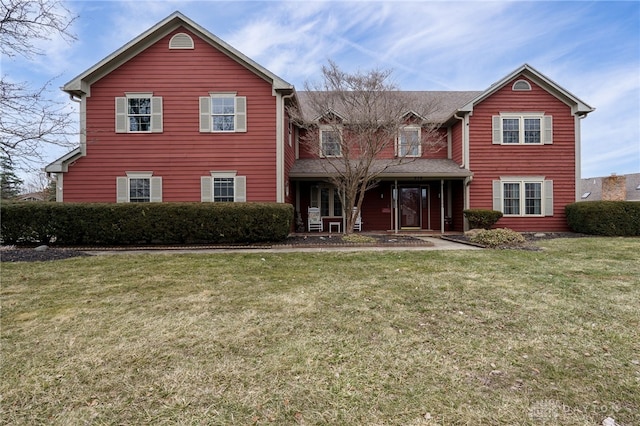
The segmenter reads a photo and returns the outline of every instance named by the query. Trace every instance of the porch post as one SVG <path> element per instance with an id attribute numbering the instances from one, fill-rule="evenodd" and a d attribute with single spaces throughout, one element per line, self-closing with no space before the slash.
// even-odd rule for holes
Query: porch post
<path id="1" fill-rule="evenodd" d="M 441 234 L 444 234 L 445 230 L 445 216 L 444 195 L 444 181 L 442 178 L 440 184 L 440 199 L 441 221 Z"/>
<path id="2" fill-rule="evenodd" d="M 395 194 L 393 201 L 394 211 L 394 228 L 396 235 L 398 232 L 398 202 L 399 194 L 397 180 L 395 180 L 394 183 L 394 189 L 392 190 L 392 194 Z"/>

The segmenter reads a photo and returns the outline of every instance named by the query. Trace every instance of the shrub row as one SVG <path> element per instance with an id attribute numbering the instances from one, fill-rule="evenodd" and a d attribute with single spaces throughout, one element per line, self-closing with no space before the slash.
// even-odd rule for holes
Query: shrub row
<path id="1" fill-rule="evenodd" d="M 503 216 L 502 212 L 494 210 L 478 209 L 469 209 L 463 211 L 464 214 L 468 221 L 470 229 L 489 229 Z"/>
<path id="2" fill-rule="evenodd" d="M 138 203 L 116 204 L 92 203 L 4 203 L 1 207 L 0 237 L 5 244 L 25 242 L 55 243 L 62 245 L 119 245 L 142 244 L 226 244 L 277 241 L 285 239 L 291 228 L 293 216 L 293 207 L 287 204 L 265 203 Z"/>
<path id="3" fill-rule="evenodd" d="M 640 202 L 624 201 L 592 201 L 590 202 L 578 202 L 565 206 L 565 212 L 569 227 L 575 232 L 597 235 L 612 236 L 640 236 Z"/>

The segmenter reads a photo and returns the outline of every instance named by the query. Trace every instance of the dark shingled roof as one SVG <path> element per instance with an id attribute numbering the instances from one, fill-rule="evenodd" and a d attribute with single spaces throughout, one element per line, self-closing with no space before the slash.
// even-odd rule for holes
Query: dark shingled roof
<path id="1" fill-rule="evenodd" d="M 446 159 L 416 159 L 399 164 L 393 164 L 386 170 L 380 174 L 380 178 L 432 177 L 435 178 L 461 178 L 472 176 L 473 173 L 466 169 L 459 167 L 461 166 L 452 160 Z M 327 159 L 298 159 L 294 164 L 289 174 L 290 177 L 299 179 L 306 178 L 321 178 L 331 175 L 331 166 L 327 163 Z M 373 166 L 373 170 L 378 169 L 387 165 L 397 162 L 397 160 L 376 160 Z M 336 160 L 336 165 L 339 166 L 339 160 Z"/>
<path id="2" fill-rule="evenodd" d="M 434 111 L 426 118 L 431 121 L 437 123 L 443 123 L 449 120 L 458 109 L 464 106 L 469 102 L 482 94 L 482 91 L 402 91 L 401 93 L 411 99 L 415 99 L 424 104 L 434 105 Z M 301 110 L 306 120 L 312 121 L 324 112 L 318 111 L 314 111 L 309 102 L 309 92 L 305 91 L 298 91 L 297 95 Z M 342 111 L 336 111 L 339 115 Z"/>
<path id="3" fill-rule="evenodd" d="M 593 178 L 585 178 L 581 179 L 581 188 L 580 201 L 598 201 L 602 199 L 602 185 L 604 177 L 595 177 Z M 640 201 L 640 173 L 634 173 L 632 174 L 620 175 L 625 177 L 626 183 L 626 201 Z"/>

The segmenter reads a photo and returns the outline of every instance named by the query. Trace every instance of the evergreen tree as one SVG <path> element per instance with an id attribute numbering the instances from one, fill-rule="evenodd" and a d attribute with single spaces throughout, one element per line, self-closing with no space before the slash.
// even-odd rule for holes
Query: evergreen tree
<path id="1" fill-rule="evenodd" d="M 0 159 L 0 199 L 10 199 L 14 198 L 20 194 L 21 186 L 24 182 L 15 174 L 14 166 L 10 159 L 4 155 Z"/>

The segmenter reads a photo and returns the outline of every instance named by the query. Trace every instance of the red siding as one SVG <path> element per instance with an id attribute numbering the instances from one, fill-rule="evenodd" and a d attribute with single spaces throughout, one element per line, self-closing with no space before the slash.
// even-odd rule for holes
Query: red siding
<path id="1" fill-rule="evenodd" d="M 452 157 L 451 159 L 461 165 L 463 160 L 462 149 L 462 128 L 463 130 L 462 122 L 458 120 L 451 128 L 452 148 Z"/>
<path id="2" fill-rule="evenodd" d="M 554 215 L 549 217 L 504 217 L 496 225 L 522 231 L 568 231 L 563 207 L 575 201 L 575 129 L 570 107 L 531 81 L 532 90 L 527 92 L 515 92 L 511 90 L 513 80 L 475 107 L 470 120 L 470 168 L 475 175 L 470 187 L 470 208 L 492 208 L 492 180 L 500 179 L 500 176 L 543 176 L 547 180 L 553 180 L 554 204 Z M 553 145 L 520 146 L 492 145 L 492 116 L 501 112 L 542 112 L 553 117 Z"/>
<path id="3" fill-rule="evenodd" d="M 92 85 L 91 94 L 87 99 L 87 156 L 79 159 L 64 176 L 64 201 L 95 201 L 114 202 L 116 198 L 116 176 L 125 176 L 127 171 L 150 171 L 163 178 L 163 201 L 200 201 L 200 176 L 209 176 L 211 170 L 222 171 L 236 170 L 238 176 L 247 176 L 247 201 L 276 201 L 276 99 L 272 94 L 271 84 L 262 79 L 194 35 L 195 50 L 168 50 L 168 44 L 173 32 Z M 126 92 L 152 92 L 154 96 L 163 96 L 163 133 L 129 134 L 115 133 L 115 97 L 124 96 Z M 216 91 L 236 93 L 247 98 L 247 133 L 199 133 L 199 97 Z M 185 32 L 182 28 L 175 32 Z"/>

